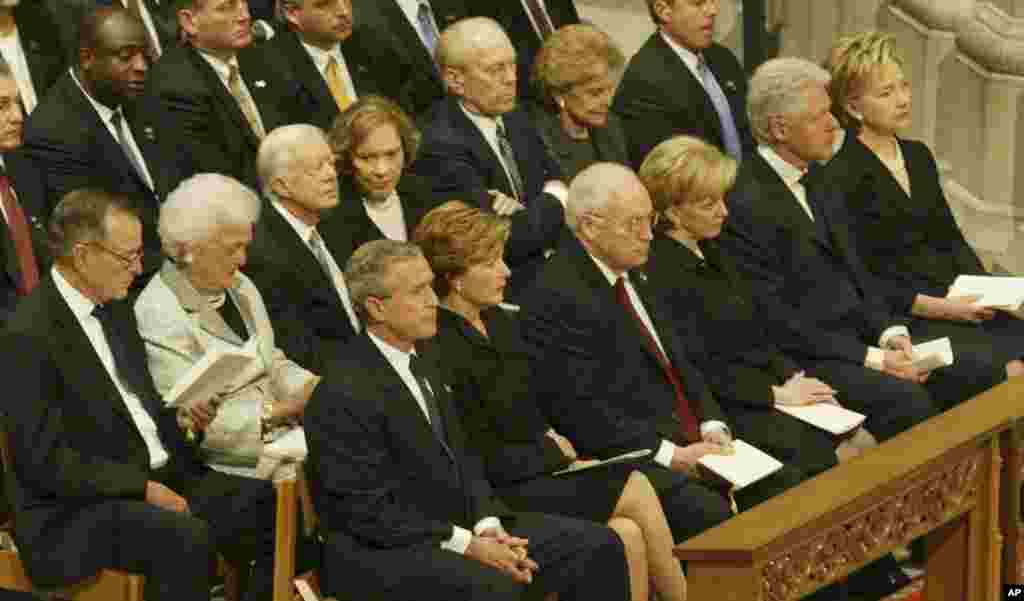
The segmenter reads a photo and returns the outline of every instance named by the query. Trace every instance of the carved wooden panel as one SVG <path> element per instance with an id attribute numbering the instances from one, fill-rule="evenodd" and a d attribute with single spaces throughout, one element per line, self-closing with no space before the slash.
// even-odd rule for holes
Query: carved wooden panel
<path id="1" fill-rule="evenodd" d="M 818 587 L 837 580 L 862 563 L 934 529 L 974 506 L 981 481 L 979 466 L 984 460 L 985 449 L 981 449 L 958 463 L 912 483 L 901 493 L 880 500 L 878 504 L 766 563 L 761 570 L 763 597 L 766 601 L 784 601 L 796 598 Z"/>

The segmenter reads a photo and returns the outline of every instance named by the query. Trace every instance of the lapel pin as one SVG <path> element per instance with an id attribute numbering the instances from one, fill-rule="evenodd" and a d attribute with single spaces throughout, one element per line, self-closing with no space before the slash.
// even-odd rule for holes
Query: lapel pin
<path id="1" fill-rule="evenodd" d="M 737 88 L 737 87 L 736 83 L 732 80 L 727 80 L 725 83 L 725 87 L 731 92 L 736 92 Z"/>
<path id="2" fill-rule="evenodd" d="M 634 273 L 636 274 L 632 274 L 630 275 L 635 275 L 637 280 L 641 282 L 646 283 L 647 281 L 647 276 L 645 272 L 643 271 L 639 271 L 639 270 Z"/>
<path id="3" fill-rule="evenodd" d="M 267 85 L 265 80 L 255 80 L 254 83 L 255 87 L 260 88 L 265 88 Z"/>
<path id="4" fill-rule="evenodd" d="M 143 128 L 143 134 L 145 138 L 151 141 L 155 141 L 156 136 L 153 127 L 147 126 Z"/>

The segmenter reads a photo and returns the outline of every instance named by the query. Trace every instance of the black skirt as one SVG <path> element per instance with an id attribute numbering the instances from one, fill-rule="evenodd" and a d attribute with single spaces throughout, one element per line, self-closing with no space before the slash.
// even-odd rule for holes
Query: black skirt
<path id="1" fill-rule="evenodd" d="M 633 463 L 628 462 L 596 467 L 575 473 L 558 476 L 546 475 L 496 488 L 497 495 L 515 511 L 548 513 L 584 519 L 602 523 L 607 522 L 619 500 L 629 476 L 638 466 Z"/>

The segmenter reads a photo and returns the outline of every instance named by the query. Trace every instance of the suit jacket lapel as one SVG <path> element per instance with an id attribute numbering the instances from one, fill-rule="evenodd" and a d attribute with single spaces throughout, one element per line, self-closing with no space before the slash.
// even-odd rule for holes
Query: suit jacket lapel
<path id="1" fill-rule="evenodd" d="M 448 98 L 447 106 L 457 127 L 462 130 L 467 137 L 467 141 L 478 155 L 490 158 L 487 162 L 491 167 L 494 175 L 490 178 L 492 182 L 496 180 L 501 182 L 500 189 L 503 193 L 509 196 L 514 196 L 512 184 L 500 158 L 493 149 L 477 126 L 471 121 L 455 98 Z M 509 141 L 515 153 L 516 144 L 513 140 L 516 136 L 506 124 L 506 131 L 509 137 Z M 526 183 L 524 179 L 524 187 Z"/>
<path id="2" fill-rule="evenodd" d="M 323 77 L 317 68 L 312 58 L 302 45 L 297 35 L 291 31 L 280 33 L 286 41 L 282 46 L 285 51 L 289 56 L 289 63 L 296 66 L 297 72 L 295 78 L 296 85 L 307 88 L 318 106 L 337 106 Z M 353 65 L 349 65 L 346 56 L 346 66 L 351 70 Z M 353 75 L 353 85 L 355 85 L 355 80 Z"/>
<path id="3" fill-rule="evenodd" d="M 341 312 L 345 310 L 337 290 L 309 248 L 269 201 L 264 201 L 260 222 L 266 229 L 275 248 L 281 257 L 286 257 L 298 273 L 303 275 L 309 286 L 308 292 L 321 298 Z M 329 251 L 340 266 L 345 262 L 332 247 L 330 242 L 333 237 L 324 228 L 320 228 L 322 238 Z"/>
<path id="4" fill-rule="evenodd" d="M 821 237 L 816 222 L 811 219 L 800 205 L 796 197 L 781 177 L 757 151 L 752 156 L 754 168 L 762 171 L 757 180 L 765 182 L 771 193 L 766 195 L 766 199 L 771 198 L 775 204 L 780 220 L 789 227 L 799 232 L 805 237 L 810 238 L 817 245 L 830 252 L 830 245 Z M 809 205 L 813 207 L 812 202 L 811 186 L 804 186 L 807 193 L 806 197 Z"/>
<path id="5" fill-rule="evenodd" d="M 379 3 L 395 39 L 399 40 L 410 63 L 418 70 L 428 73 L 439 85 L 443 85 L 435 63 L 420 39 L 419 34 L 413 27 L 395 1 L 383 0 Z M 447 24 L 441 22 L 441 16 L 435 12 L 435 19 L 439 31 L 444 31 Z"/>
<path id="6" fill-rule="evenodd" d="M 189 56 L 193 64 L 206 80 L 208 86 L 213 92 L 215 101 L 220 105 L 220 110 L 226 112 L 235 123 L 236 127 L 252 148 L 258 148 L 259 141 L 242 112 L 237 102 L 213 68 L 200 54 L 195 48 L 189 48 Z"/>
<path id="7" fill-rule="evenodd" d="M 655 32 L 655 43 L 661 54 L 664 62 L 672 73 L 672 80 L 686 86 L 686 92 L 678 96 L 680 104 L 678 108 L 684 108 L 690 101 L 685 99 L 698 99 L 702 104 L 702 108 L 694 113 L 706 115 L 706 121 L 713 129 L 717 137 L 713 142 L 720 144 L 723 138 L 721 127 L 717 112 L 703 85 L 675 51 L 662 37 L 660 33 Z M 715 74 L 713 66 L 709 64 Z"/>
<path id="8" fill-rule="evenodd" d="M 176 297 L 185 311 L 190 314 L 197 314 L 200 327 L 211 335 L 226 341 L 236 346 L 241 346 L 245 343 L 227 324 L 216 309 L 211 308 L 207 302 L 199 295 L 172 261 L 166 261 L 159 272 L 159 276 Z M 239 306 L 240 313 L 243 308 Z"/>

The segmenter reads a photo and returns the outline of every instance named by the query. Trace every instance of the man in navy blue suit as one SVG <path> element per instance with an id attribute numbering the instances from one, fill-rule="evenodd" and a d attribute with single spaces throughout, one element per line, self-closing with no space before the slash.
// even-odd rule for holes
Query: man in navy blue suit
<path id="1" fill-rule="evenodd" d="M 548 156 L 541 138 L 524 112 L 517 108 L 517 72 L 516 51 L 501 26 L 489 18 L 470 18 L 455 23 L 442 34 L 437 57 L 450 97 L 435 107 L 424 133 L 421 155 L 412 168 L 416 172 L 432 179 L 435 201 L 458 199 L 473 203 L 512 219 L 512 229 L 506 248 L 506 260 L 513 272 L 508 297 L 513 303 L 535 276 L 545 257 L 556 244 L 564 228 L 562 204 L 567 191 L 557 164 Z"/>

